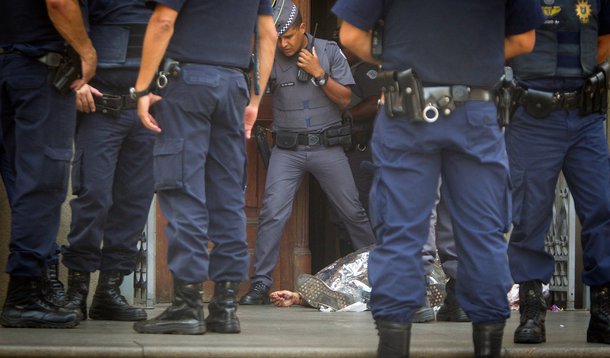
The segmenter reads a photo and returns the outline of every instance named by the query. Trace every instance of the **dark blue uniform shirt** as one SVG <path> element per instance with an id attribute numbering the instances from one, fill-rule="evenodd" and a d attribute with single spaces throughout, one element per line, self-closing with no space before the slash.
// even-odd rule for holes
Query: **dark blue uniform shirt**
<path id="1" fill-rule="evenodd" d="M 258 15 L 272 15 L 271 0 L 253 1 L 249 0 L 196 1 L 180 0 L 151 0 L 151 2 L 163 4 L 181 13 L 177 20 L 173 36 L 165 56 L 184 62 L 228 66 L 232 66 L 247 69 L 250 63 L 250 40 L 255 26 L 256 18 L 249 15 L 258 8 Z M 201 39 L 208 36 L 214 36 L 213 40 L 202 41 Z"/>
<path id="2" fill-rule="evenodd" d="M 337 4 L 332 8 L 334 13 L 360 29 L 368 31 L 373 28 L 378 19 L 383 18 L 386 24 L 383 34 L 383 67 L 387 70 L 402 70 L 410 68 L 415 70 L 425 84 L 458 84 L 491 87 L 497 82 L 503 72 L 504 62 L 504 49 L 502 39 L 508 35 L 520 34 L 540 25 L 544 19 L 539 4 L 531 0 L 464 0 L 458 1 L 438 0 L 416 1 L 376 1 L 355 0 Z M 421 17 L 422 12 L 432 16 Z M 504 17 L 504 22 L 496 20 Z"/>
<path id="3" fill-rule="evenodd" d="M 5 1 L 0 1 L 0 48 L 18 50 L 32 56 L 40 56 L 50 51 L 59 51 L 63 49 L 65 42 L 56 30 L 48 16 L 47 9 L 44 1 L 40 0 L 7 0 Z"/>

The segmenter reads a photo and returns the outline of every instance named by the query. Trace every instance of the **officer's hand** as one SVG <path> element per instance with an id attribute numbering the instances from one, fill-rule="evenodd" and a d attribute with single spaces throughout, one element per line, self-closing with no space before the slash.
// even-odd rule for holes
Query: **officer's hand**
<path id="1" fill-rule="evenodd" d="M 151 106 L 163 98 L 159 96 L 151 93 L 148 94 L 148 95 L 138 98 L 137 111 L 139 117 L 143 125 L 150 130 L 157 133 L 161 133 L 161 129 L 156 121 L 149 111 Z"/>
<path id="2" fill-rule="evenodd" d="M 316 53 L 315 46 L 313 49 L 313 53 L 309 51 L 305 48 L 300 51 L 297 63 L 297 66 L 301 68 L 311 75 L 316 78 L 320 77 L 325 73 L 324 69 L 320 65 L 319 59 Z"/>
<path id="3" fill-rule="evenodd" d="M 258 110 L 258 106 L 256 106 L 251 104 L 246 107 L 245 112 L 244 120 L 245 126 L 245 133 L 246 139 L 250 139 L 251 137 L 251 132 L 254 124 L 257 118 Z"/>
<path id="4" fill-rule="evenodd" d="M 95 112 L 96 110 L 95 104 L 93 96 L 100 97 L 103 95 L 100 91 L 93 87 L 87 84 L 83 85 L 83 86 L 76 90 L 76 104 L 77 110 L 83 112 L 87 113 L 91 112 Z"/>
<path id="5" fill-rule="evenodd" d="M 81 56 L 81 61 L 82 77 L 72 82 L 70 89 L 77 90 L 90 81 L 94 76 L 96 71 L 97 61 L 97 55 L 94 49 L 93 49 L 84 56 Z"/>

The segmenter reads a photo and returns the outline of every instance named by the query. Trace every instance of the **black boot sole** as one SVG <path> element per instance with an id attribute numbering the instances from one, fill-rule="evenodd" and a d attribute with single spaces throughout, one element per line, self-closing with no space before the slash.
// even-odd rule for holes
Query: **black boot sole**
<path id="1" fill-rule="evenodd" d="M 9 328 L 55 328 L 60 329 L 69 328 L 73 328 L 81 322 L 77 319 L 72 321 L 64 322 L 53 322 L 45 320 L 25 319 L 21 318 L 17 319 L 13 319 L 6 317 L 2 316 L 0 319 L 0 325 Z"/>
<path id="2" fill-rule="evenodd" d="M 206 327 L 207 331 L 215 332 L 220 333 L 240 333 L 241 331 L 239 322 L 228 322 L 230 323 L 222 322 L 224 323 L 216 322 L 206 322 Z"/>
<path id="3" fill-rule="evenodd" d="M 204 322 L 196 324 L 189 323 L 173 322 L 171 323 L 167 322 L 162 324 L 156 323 L 153 325 L 146 325 L 144 321 L 140 321 L 135 323 L 133 327 L 135 331 L 139 333 L 152 334 L 171 334 L 194 335 L 201 335 L 206 333 L 206 326 Z"/>
<path id="4" fill-rule="evenodd" d="M 322 305 L 338 311 L 354 303 L 350 297 L 342 292 L 334 291 L 321 280 L 314 276 L 305 274 L 303 274 L 298 277 L 296 286 L 298 291 L 309 305 L 315 308 L 320 308 Z M 432 314 L 432 319 L 434 319 L 433 312 Z"/>
<path id="5" fill-rule="evenodd" d="M 539 334 L 533 334 L 530 332 L 520 332 L 516 331 L 514 335 L 514 343 L 535 344 L 543 343 L 547 341 L 546 340 L 545 334 L 537 335 Z"/>
<path id="6" fill-rule="evenodd" d="M 588 329 L 587 332 L 587 342 L 590 343 L 597 343 L 610 344 L 610 333 L 606 332 L 601 332 L 590 329 Z"/>

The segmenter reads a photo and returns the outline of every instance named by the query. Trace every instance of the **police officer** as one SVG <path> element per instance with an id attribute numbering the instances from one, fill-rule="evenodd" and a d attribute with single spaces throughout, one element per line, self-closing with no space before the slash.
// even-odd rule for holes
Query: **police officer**
<path id="1" fill-rule="evenodd" d="M 354 83 L 348 64 L 335 42 L 314 38 L 305 32 L 305 25 L 296 6 L 289 0 L 275 2 L 274 13 L 278 35 L 278 48 L 271 76 L 271 90 L 273 94 L 273 127 L 276 145 L 273 149 L 267 174 L 262 208 L 260 213 L 254 260 L 254 271 L 249 292 L 241 298 L 240 304 L 269 304 L 269 289 L 272 283 L 271 275 L 276 264 L 279 252 L 279 243 L 284 226 L 290 216 L 295 193 L 307 171 L 314 175 L 341 217 L 352 241 L 355 250 L 374 243 L 374 238 L 367 216 L 358 199 L 358 194 L 342 144 L 342 139 L 349 139 L 349 127 L 346 134 L 341 129 L 341 109 L 350 103 L 351 90 L 348 86 Z"/>
<path id="2" fill-rule="evenodd" d="M 506 256 L 507 244 L 503 234 L 510 227 L 509 208 L 508 163 L 502 133 L 496 120 L 497 114 L 492 89 L 502 74 L 504 59 L 532 49 L 534 41 L 534 28 L 542 22 L 541 9 L 529 0 L 501 1 L 389 1 L 339 0 L 332 10 L 344 20 L 340 32 L 341 42 L 365 60 L 382 62 L 385 72 L 381 74 L 385 104 L 377 116 L 372 141 L 374 163 L 376 171 L 371 192 L 371 218 L 379 243 L 369 256 L 369 279 L 372 285 L 371 308 L 379 333 L 378 356 L 383 357 L 408 356 L 412 315 L 422 304 L 424 286 L 420 251 L 428 235 L 430 214 L 435 200 L 439 176 L 442 176 L 445 197 L 453 222 L 459 265 L 456 293 L 458 301 L 473 323 L 473 338 L 476 356 L 500 356 L 503 329 L 510 312 L 506 296 L 511 283 Z"/>
<path id="3" fill-rule="evenodd" d="M 545 235 L 550 225 L 557 177 L 562 170 L 575 202 L 575 207 L 582 226 L 581 236 L 583 251 L 583 282 L 591 288 L 591 316 L 587 333 L 587 341 L 610 344 L 610 229 L 610 173 L 608 165 L 608 149 L 604 127 L 607 91 L 610 69 L 597 67 L 610 56 L 610 0 L 556 0 L 536 2 L 544 9 L 546 21 L 536 32 L 536 45 L 532 53 L 514 58 L 510 63 L 519 85 L 519 105 L 506 132 L 506 141 L 509 158 L 513 191 L 513 213 L 514 225 L 509 244 L 509 260 L 512 277 L 520 286 L 519 298 L 520 324 L 514 334 L 514 343 L 545 343 L 545 319 L 546 305 L 543 297 L 541 283 L 549 283 L 555 268 L 553 256 L 545 251 Z"/>
<path id="4" fill-rule="evenodd" d="M 92 319 L 115 320 L 137 320 L 146 319 L 146 312 L 141 308 L 132 308 L 121 294 L 119 289 L 124 277 L 134 271 L 136 265 L 137 243 L 146 221 L 153 193 L 152 155 L 154 134 L 143 126 L 136 113 L 136 102 L 129 96 L 129 88 L 135 81 L 140 63 L 144 31 L 151 13 L 143 0 L 90 0 L 86 3 L 88 13 L 90 36 L 99 55 L 97 73 L 89 85 L 82 86 L 77 92 L 77 108 L 80 112 L 76 130 L 75 156 L 72 169 L 72 186 L 75 197 L 70 203 L 72 211 L 72 221 L 68 239 L 69 245 L 63 247 L 63 264 L 69 269 L 68 278 L 67 306 L 81 311 L 85 320 L 87 316 L 87 297 L 89 290 L 90 273 L 99 270 L 100 275 L 89 314 Z"/>
<path id="5" fill-rule="evenodd" d="M 158 201 L 168 220 L 168 261 L 174 282 L 174 297 L 171 306 L 154 319 L 134 323 L 134 329 L 141 333 L 204 334 L 206 330 L 224 333 L 238 333 L 241 329 L 236 313 L 238 284 L 247 277 L 248 257 L 246 234 L 244 181 L 246 160 L 245 138 L 257 114 L 261 93 L 256 87 L 265 88 L 272 62 L 276 37 L 270 1 L 235 0 L 215 1 L 155 0 L 156 4 L 145 35 L 141 69 L 132 94 L 138 101 L 138 114 L 146 127 L 158 133 L 154 149 L 154 172 Z M 155 117 L 149 113 L 150 106 L 161 98 L 149 93 L 154 74 L 164 54 L 174 63 L 168 85 L 160 91 L 163 99 L 154 106 Z M 249 88 L 245 75 L 250 63 L 250 47 L 253 33 L 257 33 L 254 90 L 248 106 Z M 209 305 L 209 316 L 204 320 L 201 283 L 209 278 L 215 282 L 214 295 Z M 210 254 L 207 249 L 209 239 L 215 245 Z"/>
<path id="6" fill-rule="evenodd" d="M 61 205 L 65 199 L 72 148 L 73 131 L 75 123 L 74 90 L 84 85 L 95 73 L 96 53 L 85 30 L 78 1 L 45 1 L 25 0 L 16 2 L 2 2 L 0 9 L 0 106 L 4 150 L 11 169 L 17 179 L 14 186 L 14 195 L 11 201 L 11 238 L 6 272 L 10 275 L 9 286 L 0 321 L 1 325 L 9 327 L 42 327 L 71 328 L 79 323 L 78 315 L 49 303 L 42 295 L 42 281 L 48 258 L 54 255 Z M 67 56 L 65 40 L 77 54 Z M 82 79 L 75 79 L 79 64 L 82 69 Z"/>

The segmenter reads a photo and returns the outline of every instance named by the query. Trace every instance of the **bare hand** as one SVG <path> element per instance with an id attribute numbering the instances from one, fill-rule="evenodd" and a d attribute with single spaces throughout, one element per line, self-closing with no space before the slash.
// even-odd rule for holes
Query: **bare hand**
<path id="1" fill-rule="evenodd" d="M 297 66 L 301 68 L 314 77 L 317 78 L 323 75 L 325 71 L 321 66 L 315 48 L 313 48 L 313 53 L 309 51 L 305 48 L 300 51 L 297 62 Z"/>
<path id="2" fill-rule="evenodd" d="M 95 103 L 93 96 L 100 97 L 103 95 L 100 91 L 93 87 L 85 83 L 83 86 L 76 90 L 76 106 L 78 111 L 87 113 L 96 111 Z"/>
<path id="3" fill-rule="evenodd" d="M 275 291 L 270 294 L 270 300 L 275 306 L 280 307 L 288 307 L 294 305 L 300 304 L 301 298 L 298 293 L 286 290 L 279 291 Z"/>
<path id="4" fill-rule="evenodd" d="M 250 105 L 248 105 L 245 110 L 244 122 L 245 126 L 245 133 L 246 139 L 250 139 L 251 137 L 251 132 L 254 124 L 257 118 L 258 112 L 258 106 Z"/>
<path id="5" fill-rule="evenodd" d="M 150 113 L 150 107 L 163 98 L 159 96 L 151 93 L 146 95 L 139 98 L 138 97 L 137 113 L 143 125 L 150 130 L 157 133 L 161 133 L 161 129 L 158 124 L 154 118 Z"/>

